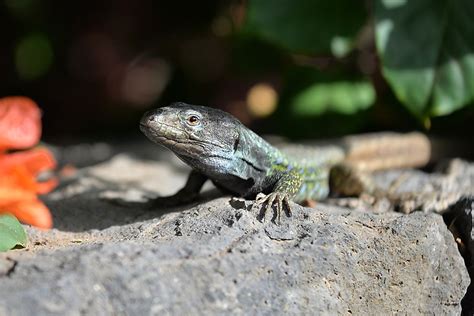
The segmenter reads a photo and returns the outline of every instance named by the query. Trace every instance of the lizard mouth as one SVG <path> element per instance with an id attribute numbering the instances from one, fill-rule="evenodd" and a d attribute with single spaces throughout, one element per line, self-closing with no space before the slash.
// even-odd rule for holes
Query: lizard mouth
<path id="1" fill-rule="evenodd" d="M 140 122 L 140 130 L 152 141 L 168 148 L 175 152 L 189 151 L 196 152 L 207 152 L 206 147 L 218 147 L 221 149 L 226 149 L 223 145 L 215 142 L 211 142 L 204 139 L 199 138 L 176 126 L 162 122 L 155 122 L 152 124 L 145 120 Z"/>
<path id="2" fill-rule="evenodd" d="M 141 131 L 147 135 L 151 140 L 156 141 L 164 141 L 169 140 L 175 142 L 185 142 L 189 141 L 189 136 L 186 132 L 179 128 L 175 126 L 160 122 L 161 123 L 151 125 L 141 122 L 140 127 Z"/>
<path id="3" fill-rule="evenodd" d="M 144 114 L 139 123 L 139 127 L 142 132 L 151 140 L 158 143 L 162 143 L 168 140 L 176 142 L 185 142 L 189 137 L 186 132 L 176 121 L 174 117 L 171 117 L 162 113 L 164 111 L 151 111 Z"/>
<path id="4" fill-rule="evenodd" d="M 140 128 L 145 135 L 152 141 L 167 148 L 176 153 L 184 154 L 188 154 L 190 152 L 202 152 L 204 149 L 199 141 L 193 140 L 191 136 L 185 131 L 175 126 L 160 122 L 159 124 L 155 124 L 151 126 L 145 123 L 140 123 Z"/>

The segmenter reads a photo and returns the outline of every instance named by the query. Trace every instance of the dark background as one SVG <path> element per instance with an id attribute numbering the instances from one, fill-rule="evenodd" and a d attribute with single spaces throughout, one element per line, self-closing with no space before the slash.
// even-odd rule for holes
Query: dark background
<path id="1" fill-rule="evenodd" d="M 358 4 L 364 12 L 365 27 L 354 49 L 338 58 L 329 53 L 292 51 L 252 30 L 247 21 L 249 3 L 245 1 L 151 1 L 116 0 L 112 1 L 2 0 L 0 4 L 0 75 L 0 96 L 25 95 L 35 100 L 43 110 L 44 140 L 54 142 L 66 142 L 73 139 L 97 139 L 139 134 L 137 125 L 140 117 L 148 109 L 178 101 L 218 107 L 230 112 L 258 132 L 283 135 L 292 138 L 316 138 L 389 129 L 403 131 L 416 129 L 443 136 L 469 139 L 472 134 L 473 109 L 470 105 L 449 115 L 431 118 L 429 126 L 401 105 L 382 76 L 371 30 L 371 1 L 362 1 Z M 294 107 L 300 92 L 315 82 L 331 82 L 342 79 L 349 81 L 361 78 L 373 86 L 375 94 L 371 103 L 363 106 L 348 104 L 348 108 L 332 107 L 331 100 L 344 93 L 334 89 L 325 109 L 304 109 L 298 112 Z M 347 23 L 345 16 L 333 23 Z M 299 33 L 304 37 L 309 34 L 303 30 Z"/>

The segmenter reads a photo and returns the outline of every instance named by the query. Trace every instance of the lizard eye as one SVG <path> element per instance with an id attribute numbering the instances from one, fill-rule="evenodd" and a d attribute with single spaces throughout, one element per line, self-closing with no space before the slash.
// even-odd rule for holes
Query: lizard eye
<path id="1" fill-rule="evenodd" d="M 192 126 L 195 126 L 199 124 L 200 122 L 200 120 L 198 116 L 194 115 L 190 115 L 187 119 L 187 123 Z"/>

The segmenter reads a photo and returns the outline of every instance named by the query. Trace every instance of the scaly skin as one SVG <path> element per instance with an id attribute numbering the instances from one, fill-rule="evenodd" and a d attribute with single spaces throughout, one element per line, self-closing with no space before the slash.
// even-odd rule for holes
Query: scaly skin
<path id="1" fill-rule="evenodd" d="M 289 200 L 299 203 L 307 199 L 320 199 L 326 197 L 329 191 L 327 181 L 328 171 L 316 165 L 302 164 L 284 154 L 247 128 L 230 114 L 217 109 L 181 103 L 173 103 L 168 107 L 156 109 L 146 113 L 140 123 L 140 129 L 150 140 L 171 150 L 183 161 L 193 169 L 185 186 L 173 196 L 157 199 L 154 205 L 170 205 L 188 202 L 196 198 L 205 181 L 209 179 L 218 187 L 239 196 L 250 199 L 256 199 L 257 206 L 261 204 L 263 213 L 269 208 L 276 207 L 275 218 L 279 223 L 283 210 L 288 216 L 292 216 Z"/>

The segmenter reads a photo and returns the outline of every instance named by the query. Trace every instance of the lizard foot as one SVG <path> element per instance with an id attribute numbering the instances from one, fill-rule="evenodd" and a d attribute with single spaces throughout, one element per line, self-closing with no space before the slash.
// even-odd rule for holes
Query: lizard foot
<path id="1" fill-rule="evenodd" d="M 273 192 L 267 195 L 261 193 L 256 197 L 255 205 L 261 206 L 261 210 L 259 216 L 260 219 L 263 220 L 265 219 L 265 214 L 267 210 L 275 205 L 276 206 L 273 219 L 274 223 L 281 224 L 281 214 L 284 210 L 287 216 L 291 217 L 292 213 L 291 212 L 291 208 L 289 202 L 289 198 L 287 194 L 279 192 Z"/>

